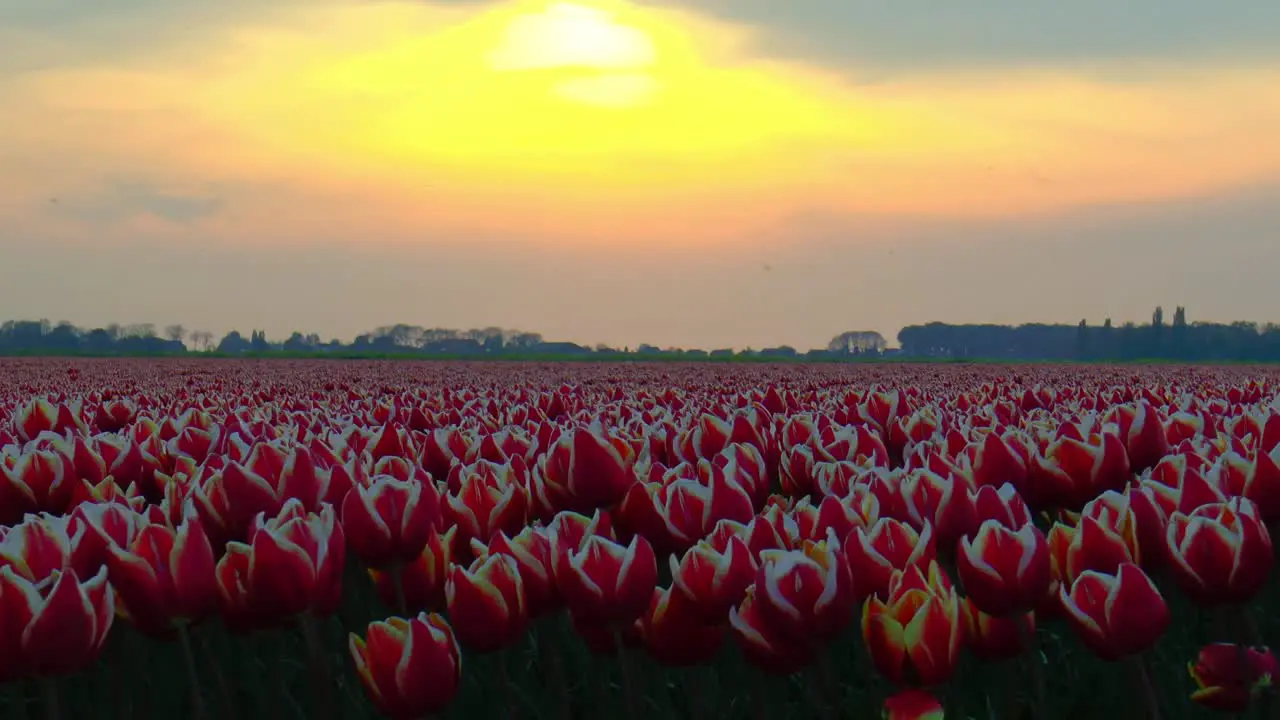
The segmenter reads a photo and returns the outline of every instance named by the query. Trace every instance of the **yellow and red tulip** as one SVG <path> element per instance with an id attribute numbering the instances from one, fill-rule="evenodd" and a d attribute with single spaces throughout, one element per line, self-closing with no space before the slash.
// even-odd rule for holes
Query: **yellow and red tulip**
<path id="1" fill-rule="evenodd" d="M 1188 664 L 1188 671 L 1198 687 L 1190 696 L 1193 701 L 1205 707 L 1224 712 L 1243 714 L 1261 694 L 1274 692 L 1274 682 L 1280 675 L 1280 663 L 1267 647 L 1242 647 L 1229 643 L 1213 643 L 1201 648 L 1195 661 Z"/>
<path id="2" fill-rule="evenodd" d="M 958 596 L 954 588 L 946 588 L 936 580 L 930 581 L 918 566 L 911 566 L 905 571 L 894 571 L 886 600 L 872 595 L 864 604 L 862 618 L 862 634 L 874 665 L 879 673 L 895 684 L 931 686 L 941 684 L 951 677 L 957 665 L 964 634 L 964 622 Z M 931 569 L 930 576 L 941 577 L 940 572 Z"/>
<path id="3" fill-rule="evenodd" d="M 377 709 L 386 716 L 400 720 L 408 720 L 436 714 L 447 708 L 457 694 L 461 681 L 461 658 L 458 644 L 449 623 L 439 615 L 422 613 L 411 619 L 395 617 L 369 625 L 363 639 L 354 633 L 349 636 L 349 652 L 366 693 Z"/>

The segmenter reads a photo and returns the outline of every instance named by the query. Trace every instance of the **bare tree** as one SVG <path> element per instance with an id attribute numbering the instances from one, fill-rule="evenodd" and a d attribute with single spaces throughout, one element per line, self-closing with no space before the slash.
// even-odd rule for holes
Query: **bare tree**
<path id="1" fill-rule="evenodd" d="M 184 326 L 180 324 L 174 324 L 166 327 L 164 331 L 165 337 L 171 341 L 182 344 L 187 335 L 187 332 Z"/>
<path id="2" fill-rule="evenodd" d="M 141 338 L 150 338 L 156 336 L 155 327 L 153 323 L 140 323 L 126 326 L 122 331 L 122 337 Z"/>
<path id="3" fill-rule="evenodd" d="M 213 333 L 202 330 L 197 330 L 190 333 L 191 340 L 195 349 L 202 352 L 209 350 L 212 346 L 213 342 Z"/>

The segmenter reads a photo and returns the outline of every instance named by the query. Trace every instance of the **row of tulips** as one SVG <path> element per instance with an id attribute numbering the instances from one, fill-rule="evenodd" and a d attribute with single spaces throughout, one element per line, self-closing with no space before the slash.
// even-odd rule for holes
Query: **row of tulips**
<path id="1" fill-rule="evenodd" d="M 573 388 L 424 395 L 337 387 L 293 367 L 300 378 L 270 390 L 220 389 L 16 397 L 0 460 L 0 674 L 12 712 L 79 715 L 109 706 L 136 717 L 156 698 L 156 681 L 124 678 L 160 655 L 183 667 L 173 708 L 232 717 L 261 712 L 412 717 L 443 713 L 570 717 L 649 713 L 836 717 L 880 706 L 891 717 L 987 714 L 1074 717 L 1060 698 L 1116 684 L 1107 665 L 1123 660 L 1136 712 L 1178 717 L 1194 706 L 1269 713 L 1274 658 L 1265 647 L 1274 623 L 1255 609 L 1273 594 L 1271 523 L 1280 504 L 1280 427 L 1265 380 L 1226 385 L 1215 395 L 1090 388 L 1065 376 L 1059 389 L 982 384 L 959 391 L 832 391 L 808 404 L 781 380 L 716 402 L 706 389 L 659 394 L 624 380 L 591 393 Z M 260 667 L 247 695 L 231 675 Z M 1082 677 L 1085 652 L 1100 669 Z"/>

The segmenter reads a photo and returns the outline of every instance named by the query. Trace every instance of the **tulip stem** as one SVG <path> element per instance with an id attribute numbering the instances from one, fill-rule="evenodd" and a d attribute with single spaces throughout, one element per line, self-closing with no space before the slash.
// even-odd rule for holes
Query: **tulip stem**
<path id="1" fill-rule="evenodd" d="M 546 662 L 550 673 L 552 686 L 558 696 L 562 719 L 569 720 L 573 717 L 573 711 L 571 694 L 568 686 L 560 649 L 555 643 L 548 640 L 548 627 L 552 629 L 551 635 L 556 636 L 560 628 L 557 622 L 559 616 L 552 616 L 541 621 L 534 631 L 531 639 L 535 646 L 540 669 L 544 667 L 541 663 Z"/>
<path id="2" fill-rule="evenodd" d="M 499 668 L 501 686 L 506 715 L 509 720 L 513 720 L 519 717 L 520 713 L 513 692 L 508 659 L 506 651 L 499 651 L 496 658 Z"/>
<path id="3" fill-rule="evenodd" d="M 395 612 L 401 617 L 407 617 L 408 613 L 403 581 L 403 567 L 400 562 L 396 562 L 391 565 L 390 571 L 390 575 L 394 590 L 396 605 Z"/>
<path id="4" fill-rule="evenodd" d="M 61 715 L 60 698 L 56 678 L 48 676 L 40 678 L 40 684 L 43 702 L 44 716 L 47 720 L 60 720 Z"/>
<path id="5" fill-rule="evenodd" d="M 195 656 L 191 640 L 189 626 L 184 623 L 179 625 L 178 631 L 188 677 L 191 700 L 192 717 L 196 720 L 203 720 L 205 716 L 205 711 Z"/>
<path id="6" fill-rule="evenodd" d="M 818 715 L 825 720 L 834 720 L 838 715 L 838 709 L 840 704 L 838 694 L 830 667 L 829 655 L 825 654 L 812 666 L 812 679 L 816 685 L 817 695 L 821 704 Z"/>
<path id="7" fill-rule="evenodd" d="M 621 672 L 624 701 L 626 708 L 626 715 L 629 720 L 634 720 L 638 717 L 635 692 L 629 658 L 621 629 L 614 628 L 613 633 Z"/>
<path id="8" fill-rule="evenodd" d="M 9 686 L 9 693 L 10 697 L 6 698 L 6 702 L 13 711 L 11 716 L 17 720 L 27 720 L 30 716 L 28 706 L 29 702 L 27 685 L 20 683 L 15 683 Z"/>
<path id="9" fill-rule="evenodd" d="M 332 718 L 335 705 L 332 692 L 332 680 L 325 654 L 325 648 L 319 637 L 316 618 L 308 612 L 299 616 L 299 623 L 307 648 L 311 667 L 312 683 L 317 710 L 313 716 L 322 720 Z"/>
<path id="10" fill-rule="evenodd" d="M 1135 669 L 1147 708 L 1147 717 L 1151 720 L 1160 720 L 1161 714 L 1159 700 L 1147 666 L 1146 654 L 1139 654 L 1132 657 L 1130 661 Z"/>
<path id="11" fill-rule="evenodd" d="M 1030 627 L 1020 621 L 1018 624 L 1025 648 L 1026 657 L 1029 663 L 1034 693 L 1033 700 L 1032 717 L 1036 720 L 1043 720 L 1045 703 L 1045 682 L 1036 633 L 1034 625 Z"/>

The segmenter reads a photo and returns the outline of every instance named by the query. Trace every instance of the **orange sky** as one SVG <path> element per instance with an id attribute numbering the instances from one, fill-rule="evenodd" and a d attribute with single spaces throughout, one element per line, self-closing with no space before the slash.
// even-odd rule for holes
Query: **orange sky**
<path id="1" fill-rule="evenodd" d="M 855 245 L 868 227 L 885 243 L 903 242 L 940 222 L 1015 228 L 1106 207 L 1177 203 L 1234 193 L 1280 181 L 1280 62 L 1257 54 L 1099 58 L 1096 62 L 988 61 L 874 69 L 884 76 L 867 82 L 858 63 L 770 51 L 771 28 L 673 3 L 656 6 L 611 0 L 464 3 L 324 1 L 310 4 L 231 2 L 218 22 L 194 36 L 151 34 L 144 43 L 84 50 L 92 26 L 0 25 L 0 72 L 0 230 L 74 263 L 76 245 L 118 242 L 120 263 L 149 244 L 194 243 L 250 254 L 348 243 L 394 256 L 428 256 L 433 248 L 480 257 L 498 242 L 533 254 L 583 254 L 606 269 L 623 258 L 655 253 L 703 264 L 728 255 L 770 258 L 783 245 L 807 240 L 787 233 L 805 218 L 825 218 L 821 237 L 844 236 Z M 577 339 L 618 342 L 626 332 L 597 309 L 581 307 L 578 320 L 519 318 L 536 329 L 561 326 Z M 85 297 L 44 305 L 0 289 L 3 303 L 31 316 L 60 312 L 76 322 L 103 322 Z M 846 321 L 833 314 L 810 321 L 780 315 L 769 323 L 819 345 Z M 191 321 L 223 327 L 245 322 L 286 329 L 308 321 L 274 314 L 267 302 L 262 318 L 205 314 Z M 461 324 L 466 313 L 436 307 L 434 317 L 408 317 L 391 305 L 357 313 L 431 325 Z M 892 334 L 894 322 L 920 321 L 890 309 L 866 321 Z M 743 345 L 768 341 L 760 334 L 722 332 L 723 341 Z M 937 318 L 954 307 L 955 288 L 934 298 Z M 1038 307 L 1051 320 L 1078 314 L 1062 303 Z M 674 320 L 655 317 L 639 322 L 651 338 Z M 165 305 L 141 303 L 116 309 L 163 316 Z M 1140 308 L 1179 297 L 1119 298 Z M 323 332 L 355 332 L 353 314 Z M 698 336 L 690 326 L 669 332 L 672 343 Z"/>

